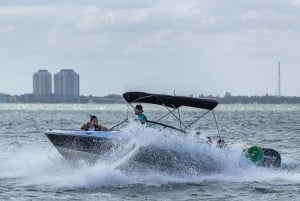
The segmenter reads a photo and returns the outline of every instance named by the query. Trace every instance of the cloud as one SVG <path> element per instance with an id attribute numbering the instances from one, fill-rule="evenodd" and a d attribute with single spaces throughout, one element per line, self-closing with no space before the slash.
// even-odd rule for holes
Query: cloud
<path id="1" fill-rule="evenodd" d="M 95 30 L 99 28 L 113 26 L 121 26 L 119 25 L 125 26 L 123 25 L 137 24 L 141 23 L 147 19 L 148 15 L 147 11 L 144 9 L 122 10 L 114 11 L 110 11 L 104 10 L 100 8 L 95 8 L 91 10 L 90 9 L 86 9 L 83 13 L 82 18 L 78 21 L 77 25 L 79 30 L 88 31 Z"/>
<path id="2" fill-rule="evenodd" d="M 45 15 L 50 14 L 57 10 L 57 7 L 53 6 L 8 6 L 4 7 L 0 7 L 0 17 L 24 17 L 32 16 Z"/>
<path id="3" fill-rule="evenodd" d="M 300 0 L 292 0 L 292 5 L 295 6 L 300 6 Z"/>
<path id="4" fill-rule="evenodd" d="M 260 18 L 260 13 L 256 11 L 251 11 L 249 12 L 248 12 L 242 15 L 241 19 L 243 20 L 241 21 L 247 21 L 256 20 Z"/>
<path id="5" fill-rule="evenodd" d="M 98 7 L 91 10 L 86 10 L 83 14 L 84 17 L 80 19 L 77 25 L 79 30 L 88 31 L 112 31 L 145 32 L 161 31 L 161 29 L 168 30 L 189 29 L 193 29 L 194 26 L 198 27 L 202 25 L 209 25 L 215 23 L 215 17 L 206 12 L 201 10 L 199 4 L 187 2 L 189 3 L 174 1 L 174 3 L 166 5 L 164 2 L 157 5 L 149 6 L 149 7 L 125 9 L 124 8 L 112 10 Z M 80 9 L 84 10 L 86 9 L 82 8 Z"/>
<path id="6" fill-rule="evenodd" d="M 20 81 L 18 86 L 10 85 L 5 85 L 5 79 L 11 79 L 1 73 L 0 86 L 6 86 L 4 90 L 10 90 L 14 93 L 32 92 L 31 76 L 40 68 L 46 68 L 52 73 L 56 73 L 62 68 L 73 68 L 81 74 L 82 94 L 104 95 L 108 93 L 115 92 L 143 85 L 144 89 L 159 90 L 181 88 L 184 93 L 201 93 L 222 94 L 229 90 L 235 94 L 264 94 L 269 90 L 263 87 L 274 81 L 269 78 L 268 71 L 272 71 L 272 66 L 282 59 L 282 65 L 289 65 L 295 68 L 298 64 L 299 35 L 300 27 L 298 20 L 300 16 L 299 10 L 291 5 L 292 1 L 296 7 L 299 1 L 268 0 L 228 0 L 224 1 L 212 0 L 164 0 L 142 1 L 137 0 L 115 1 L 82 0 L 64 1 L 11 0 L 0 2 L 0 48 L 1 71 L 12 69 L 20 73 L 13 78 Z M 256 84 L 260 84 L 261 88 L 251 88 Z M 296 82 L 296 79 L 289 79 L 289 83 Z M 259 75 L 261 79 L 249 79 Z M 89 72 L 99 72 L 101 78 L 95 73 Z M 111 82 L 113 76 L 115 81 Z M 299 86 L 295 84 L 290 86 Z"/>
<path id="7" fill-rule="evenodd" d="M 13 33 L 15 31 L 15 27 L 13 25 L 9 25 L 1 24 L 0 27 L 0 33 L 4 33 L 9 34 Z"/>

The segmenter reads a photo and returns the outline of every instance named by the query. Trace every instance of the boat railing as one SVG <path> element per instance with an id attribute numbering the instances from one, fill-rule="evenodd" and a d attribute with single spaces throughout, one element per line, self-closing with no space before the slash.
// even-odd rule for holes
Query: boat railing
<path id="1" fill-rule="evenodd" d="M 128 120 L 128 118 L 125 119 L 117 123 L 110 127 L 109 126 L 109 130 L 111 130 L 116 127 L 122 124 L 123 123 L 127 122 Z"/>
<path id="2" fill-rule="evenodd" d="M 179 128 L 176 128 L 176 127 L 165 124 L 159 122 L 147 120 L 146 122 L 149 126 L 150 124 L 159 125 L 165 128 L 170 128 L 174 130 L 180 131 L 181 132 L 186 133 L 186 131 Z"/>

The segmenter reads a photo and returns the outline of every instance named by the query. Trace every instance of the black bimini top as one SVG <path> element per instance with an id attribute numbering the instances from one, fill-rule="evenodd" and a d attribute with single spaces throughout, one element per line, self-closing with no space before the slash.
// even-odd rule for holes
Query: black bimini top
<path id="1" fill-rule="evenodd" d="M 127 92 L 123 94 L 124 99 L 129 103 L 135 103 L 133 102 L 143 103 L 147 103 L 161 105 L 168 106 L 166 107 L 178 108 L 182 106 L 185 106 L 198 108 L 210 110 L 214 109 L 218 104 L 219 103 L 215 100 L 211 99 L 204 99 L 196 98 L 181 96 L 175 96 L 159 94 L 153 94 L 141 92 Z"/>

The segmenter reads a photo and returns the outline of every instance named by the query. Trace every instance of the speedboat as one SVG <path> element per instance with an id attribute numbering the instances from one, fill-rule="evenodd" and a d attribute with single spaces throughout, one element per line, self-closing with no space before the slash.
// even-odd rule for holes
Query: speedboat
<path id="1" fill-rule="evenodd" d="M 160 94 L 156 94 L 141 92 L 125 92 L 123 97 L 130 107 L 134 108 L 133 104 L 138 103 L 144 103 L 158 105 L 164 107 L 168 112 L 156 120 L 149 120 L 145 123 L 147 127 L 153 127 L 161 129 L 170 129 L 178 133 L 189 134 L 192 126 L 202 118 L 209 113 L 212 113 L 218 136 L 216 146 L 223 150 L 230 148 L 230 144 L 226 144 L 222 136 L 221 136 L 214 109 L 218 104 L 217 100 L 179 96 L 175 96 Z M 51 129 L 45 132 L 45 134 L 63 157 L 70 159 L 83 159 L 89 161 L 93 161 L 98 160 L 102 157 L 110 153 L 121 145 L 121 144 L 130 140 L 127 136 L 122 134 L 122 130 L 118 129 L 121 125 L 126 125 L 129 121 L 128 115 L 125 119 L 117 123 L 109 128 L 109 131 L 88 131 Z M 259 166 L 268 167 L 280 167 L 281 163 L 281 156 L 276 150 L 257 146 L 245 146 L 243 153 L 254 163 Z M 174 151 L 167 151 L 162 148 L 152 147 L 141 147 L 145 154 L 138 154 L 134 159 L 146 163 L 148 162 L 152 164 L 167 165 L 166 158 L 177 157 Z M 183 122 L 181 118 L 180 112 L 180 107 L 189 107 L 195 109 L 200 109 L 199 115 L 192 121 L 188 123 Z M 178 126 L 173 126 L 162 122 L 168 116 L 172 116 L 178 124 Z M 213 144 L 211 138 L 207 136 L 207 141 L 204 143 Z"/>

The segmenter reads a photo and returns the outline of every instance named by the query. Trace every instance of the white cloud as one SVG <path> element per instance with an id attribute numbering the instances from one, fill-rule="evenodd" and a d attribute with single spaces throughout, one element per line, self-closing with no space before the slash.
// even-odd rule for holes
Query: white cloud
<path id="1" fill-rule="evenodd" d="M 88 12 L 84 12 L 83 18 L 79 20 L 78 24 L 78 28 L 86 31 L 93 30 L 99 28 L 101 28 L 101 26 L 114 26 L 122 24 L 129 24 L 140 23 L 147 19 L 147 11 L 144 9 L 128 10 L 110 11 L 99 9 L 95 9 L 92 11 Z"/>
<path id="2" fill-rule="evenodd" d="M 13 25 L 9 25 L 1 24 L 0 27 L 0 33 L 4 33 L 9 34 L 14 32 L 15 31 L 15 27 Z"/>
<path id="3" fill-rule="evenodd" d="M 48 7 L 50 6 L 9 6 L 5 7 L 0 7 L 0 17 L 18 17 L 29 16 L 33 16 L 49 14 L 53 13 L 57 8 L 52 6 Z"/>
<path id="4" fill-rule="evenodd" d="M 255 20 L 259 19 L 260 15 L 259 12 L 255 11 L 251 11 L 249 12 L 248 12 L 242 15 L 241 19 L 244 21 L 248 21 Z"/>
<path id="5" fill-rule="evenodd" d="M 300 6 L 300 0 L 292 0 L 292 5 L 295 6 Z"/>

